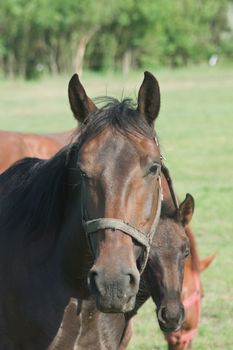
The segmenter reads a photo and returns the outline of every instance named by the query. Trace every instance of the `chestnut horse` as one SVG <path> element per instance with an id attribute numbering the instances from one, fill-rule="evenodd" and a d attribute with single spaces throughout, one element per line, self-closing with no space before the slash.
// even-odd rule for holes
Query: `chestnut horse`
<path id="1" fill-rule="evenodd" d="M 61 148 L 66 144 L 68 144 L 71 140 L 75 130 L 66 131 L 66 132 L 42 134 L 26 133 L 7 131 L 0 130 L 0 174 L 16 161 L 26 157 L 35 157 L 43 159 L 48 159 L 54 155 Z"/>
<path id="2" fill-rule="evenodd" d="M 156 230 L 160 214 L 161 196 L 161 158 L 159 146 L 154 129 L 154 122 L 158 114 L 160 105 L 160 96 L 158 83 L 151 73 L 146 72 L 144 80 L 139 90 L 137 110 L 133 108 L 127 100 L 121 102 L 111 99 L 107 105 L 98 110 L 86 93 L 76 74 L 69 83 L 69 97 L 72 111 L 82 124 L 78 140 L 64 148 L 49 160 L 25 159 L 12 166 L 0 176 L 0 314 L 1 350 L 9 349 L 14 350 L 40 350 L 48 348 L 52 342 L 61 324 L 64 312 L 71 298 L 78 298 L 84 300 L 92 294 L 99 310 L 107 312 L 128 312 L 134 308 L 140 278 L 147 261 L 153 236 Z M 180 300 L 174 303 L 162 304 L 161 314 L 167 316 L 176 310 L 176 321 L 181 319 L 183 312 Z M 184 235 L 179 244 L 184 246 L 188 240 Z M 162 256 L 158 256 L 158 261 L 161 265 Z M 87 276 L 89 281 L 90 291 L 88 287 Z"/>

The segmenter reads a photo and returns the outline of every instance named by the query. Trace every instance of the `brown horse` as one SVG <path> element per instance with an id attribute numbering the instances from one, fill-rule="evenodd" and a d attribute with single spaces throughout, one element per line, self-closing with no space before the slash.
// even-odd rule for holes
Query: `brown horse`
<path id="1" fill-rule="evenodd" d="M 54 155 L 61 148 L 66 144 L 68 144 L 71 140 L 75 130 L 66 131 L 66 132 L 43 134 L 25 133 L 17 132 L 5 131 L 1 130 L 0 133 L 0 174 L 16 161 L 26 157 L 35 157 L 43 159 L 48 159 Z"/>
<path id="2" fill-rule="evenodd" d="M 200 277 L 200 273 L 206 269 L 214 259 L 215 255 L 210 256 L 200 260 L 198 254 L 197 247 L 193 233 L 190 227 L 186 225 L 185 230 L 186 234 L 190 242 L 190 254 L 185 261 L 184 270 L 184 277 L 181 297 L 185 312 L 185 320 L 180 330 L 173 332 L 168 332 L 164 333 L 166 339 L 168 343 L 168 350 L 187 350 L 191 349 L 192 341 L 197 332 L 200 321 L 201 299 L 203 292 Z M 120 350 L 125 350 L 132 336 L 132 323 L 129 322 L 120 346 Z M 170 192 L 165 177 L 162 175 L 162 187 L 165 201 L 169 200 Z"/>
<path id="3" fill-rule="evenodd" d="M 61 323 L 64 312 L 71 298 L 78 298 L 84 300 L 90 296 L 87 281 L 89 275 L 90 290 L 99 309 L 110 312 L 129 312 L 134 306 L 140 278 L 147 261 L 152 238 L 155 232 L 160 214 L 161 196 L 160 174 L 161 168 L 161 155 L 154 128 L 154 122 L 159 112 L 160 98 L 158 83 L 150 73 L 145 73 L 145 77 L 139 91 L 137 109 L 133 108 L 127 100 L 121 102 L 111 99 L 107 105 L 98 110 L 94 104 L 88 97 L 77 76 L 73 76 L 69 85 L 69 97 L 72 110 L 82 125 L 79 137 L 72 145 L 63 149 L 49 160 L 25 159 L 12 166 L 0 176 L 0 320 L 1 350 L 11 349 L 16 350 L 25 349 L 44 350 L 52 343 Z M 176 305 L 176 321 L 180 320 L 183 314 L 180 300 Z M 180 243 L 184 244 L 188 239 L 184 236 Z M 166 314 L 170 312 L 168 304 Z"/>
<path id="4" fill-rule="evenodd" d="M 190 256 L 186 259 L 184 269 L 184 278 L 181 297 L 185 312 L 185 319 L 179 331 L 163 333 L 168 344 L 168 350 L 190 350 L 192 347 L 192 342 L 197 333 L 200 322 L 201 300 L 203 293 L 200 277 L 200 273 L 208 267 L 214 259 L 215 255 L 209 256 L 201 260 L 198 259 L 195 241 L 191 230 L 188 226 L 185 230 L 190 240 L 190 248 L 191 252 Z M 126 350 L 127 347 L 133 334 L 132 325 L 132 319 L 129 320 L 124 331 L 124 335 L 121 340 L 119 350 Z"/>

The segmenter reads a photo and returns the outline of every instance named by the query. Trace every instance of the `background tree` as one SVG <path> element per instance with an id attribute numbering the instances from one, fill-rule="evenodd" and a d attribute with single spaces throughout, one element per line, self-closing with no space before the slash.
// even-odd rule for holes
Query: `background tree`
<path id="1" fill-rule="evenodd" d="M 0 0 L 0 71 L 7 76 L 21 76 L 27 78 L 33 78 L 44 72 L 51 74 L 57 74 L 73 70 L 81 73 L 84 68 L 98 70 L 121 70 L 127 74 L 130 69 L 165 65 L 173 67 L 206 61 L 214 53 L 226 59 L 233 56 L 232 33 L 233 29 L 229 23 L 233 9 L 231 0 L 158 0 L 154 1 L 144 0 L 101 0 L 97 1 L 91 0 L 32 0 Z"/>

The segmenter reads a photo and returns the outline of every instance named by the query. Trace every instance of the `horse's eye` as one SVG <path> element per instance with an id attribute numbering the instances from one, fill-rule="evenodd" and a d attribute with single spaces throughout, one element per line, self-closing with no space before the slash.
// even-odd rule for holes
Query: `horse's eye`
<path id="1" fill-rule="evenodd" d="M 156 174 L 160 168 L 160 164 L 159 163 L 155 163 L 150 167 L 149 172 L 153 174 Z"/>
<path id="2" fill-rule="evenodd" d="M 185 258 L 189 256 L 190 252 L 190 249 L 187 247 L 184 252 L 184 256 Z"/>

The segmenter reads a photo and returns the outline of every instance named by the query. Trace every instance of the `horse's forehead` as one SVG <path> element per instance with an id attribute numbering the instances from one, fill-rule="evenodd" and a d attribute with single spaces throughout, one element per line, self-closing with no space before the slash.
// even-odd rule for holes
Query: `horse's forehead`
<path id="1" fill-rule="evenodd" d="M 138 135 L 116 132 L 107 129 L 102 132 L 86 142 L 81 148 L 80 157 L 82 161 L 91 160 L 92 157 L 95 161 L 98 157 L 103 158 L 104 156 L 108 157 L 112 155 L 114 157 L 115 154 L 122 152 L 126 156 L 130 157 L 135 156 L 137 159 L 145 157 L 153 159 L 158 159 L 160 155 L 159 148 L 154 140 L 142 135 Z"/>
<path id="2" fill-rule="evenodd" d="M 154 237 L 154 242 L 157 247 L 162 248 L 179 248 L 186 240 L 188 241 L 184 230 L 181 224 L 180 224 L 173 219 L 168 218 L 163 220 L 162 221 L 161 225 L 159 225 L 158 230 Z"/>

